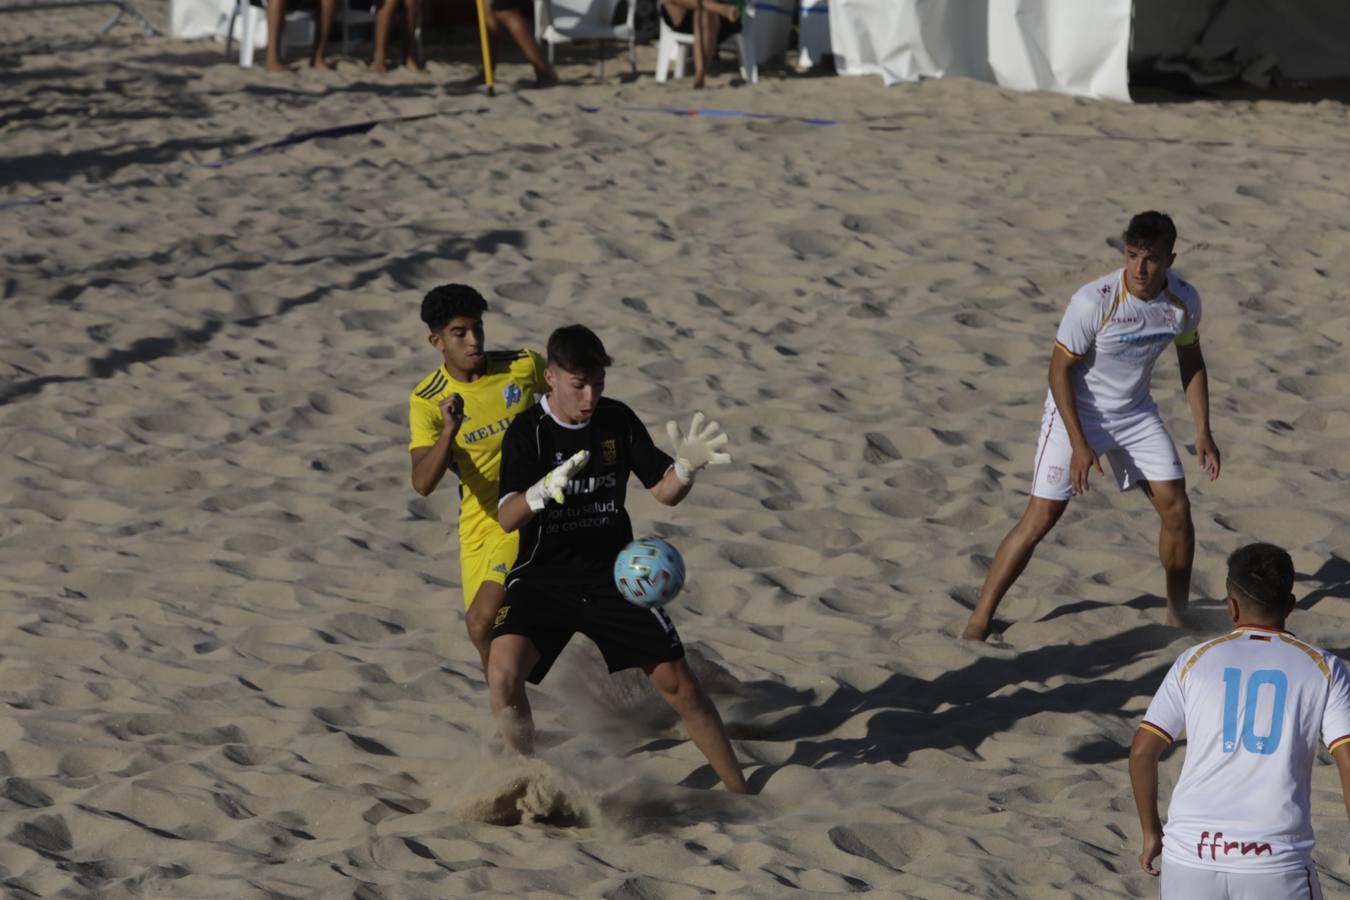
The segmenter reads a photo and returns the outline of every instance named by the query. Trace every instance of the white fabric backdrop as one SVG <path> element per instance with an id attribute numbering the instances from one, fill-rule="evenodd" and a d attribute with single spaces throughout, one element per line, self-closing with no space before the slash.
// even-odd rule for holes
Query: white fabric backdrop
<path id="1" fill-rule="evenodd" d="M 830 29 L 832 49 L 843 74 L 877 74 L 888 84 L 928 77 L 972 77 L 1023 90 L 1045 90 L 1128 101 L 1128 58 L 1132 0 L 830 0 Z"/>

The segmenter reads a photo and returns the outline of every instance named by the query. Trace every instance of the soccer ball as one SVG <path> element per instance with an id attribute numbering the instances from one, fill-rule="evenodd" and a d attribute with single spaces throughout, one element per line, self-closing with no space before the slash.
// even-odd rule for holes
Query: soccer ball
<path id="1" fill-rule="evenodd" d="M 619 552 L 614 565 L 614 579 L 620 594 L 631 603 L 644 608 L 663 607 L 677 596 L 685 582 L 685 564 L 679 552 L 669 543 L 658 537 L 643 537 L 629 543 Z"/>

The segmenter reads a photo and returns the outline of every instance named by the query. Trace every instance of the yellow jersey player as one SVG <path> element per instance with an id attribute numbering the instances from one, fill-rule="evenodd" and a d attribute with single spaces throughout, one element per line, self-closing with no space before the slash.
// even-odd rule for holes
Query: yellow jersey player
<path id="1" fill-rule="evenodd" d="M 529 349 L 490 353 L 484 350 L 483 315 L 488 304 L 478 291 L 466 285 L 452 284 L 436 287 L 423 298 L 420 315 L 429 330 L 429 342 L 442 354 L 442 364 L 418 383 L 411 393 L 409 405 L 411 476 L 414 489 L 425 497 L 435 489 L 448 469 L 458 475 L 460 496 L 459 535 L 466 627 L 486 670 L 493 623 L 505 595 L 504 581 L 516 558 L 520 536 L 505 533 L 496 520 L 502 439 L 511 421 L 549 390 L 544 376 L 545 360 Z"/>

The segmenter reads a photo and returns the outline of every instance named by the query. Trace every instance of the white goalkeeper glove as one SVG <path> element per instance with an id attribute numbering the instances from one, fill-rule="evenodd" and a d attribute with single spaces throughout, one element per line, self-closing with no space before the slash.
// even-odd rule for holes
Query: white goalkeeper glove
<path id="1" fill-rule="evenodd" d="M 561 505 L 565 501 L 564 489 L 574 474 L 585 467 L 589 459 L 589 450 L 581 450 L 554 468 L 526 491 L 525 496 L 529 508 L 537 513 L 543 510 L 550 498 Z"/>
<path id="2" fill-rule="evenodd" d="M 682 435 L 676 422 L 670 420 L 665 427 L 674 445 L 675 453 L 674 471 L 679 481 L 685 485 L 691 484 L 697 471 L 709 465 L 718 465 L 730 463 L 732 458 L 729 453 L 720 451 L 728 442 L 728 438 L 716 421 L 706 423 L 703 413 L 697 412 L 693 415 L 687 434 Z"/>

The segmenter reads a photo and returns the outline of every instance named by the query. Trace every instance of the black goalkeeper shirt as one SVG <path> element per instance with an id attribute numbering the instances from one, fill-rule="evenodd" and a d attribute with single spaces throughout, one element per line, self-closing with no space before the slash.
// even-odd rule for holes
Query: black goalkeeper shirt
<path id="1" fill-rule="evenodd" d="M 645 425 L 625 403 L 602 396 L 590 421 L 573 427 L 559 422 L 550 414 L 547 397 L 512 420 L 503 439 L 500 498 L 522 492 L 582 448 L 590 452 L 589 463 L 568 482 L 564 505 L 552 501 L 520 529 L 520 550 L 507 582 L 519 578 L 544 578 L 561 575 L 610 573 L 619 550 L 634 537 L 625 505 L 628 479 L 632 472 L 647 489 L 659 483 L 674 460 L 656 447 Z"/>

